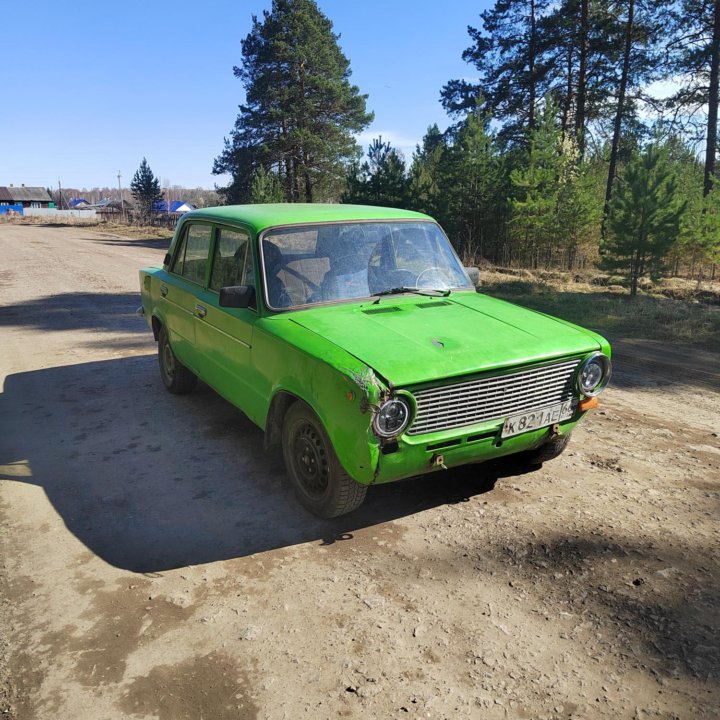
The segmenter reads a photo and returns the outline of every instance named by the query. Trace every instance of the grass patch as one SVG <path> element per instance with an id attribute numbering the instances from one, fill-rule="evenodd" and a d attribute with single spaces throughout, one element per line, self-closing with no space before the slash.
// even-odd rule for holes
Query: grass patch
<path id="1" fill-rule="evenodd" d="M 632 300 L 626 290 L 617 286 L 604 291 L 590 282 L 565 282 L 509 277 L 505 274 L 491 272 L 483 275 L 483 293 L 513 302 L 526 307 L 556 316 L 597 331 L 611 339 L 639 338 L 670 342 L 677 342 L 720 353 L 720 307 L 652 294 L 641 294 Z"/>

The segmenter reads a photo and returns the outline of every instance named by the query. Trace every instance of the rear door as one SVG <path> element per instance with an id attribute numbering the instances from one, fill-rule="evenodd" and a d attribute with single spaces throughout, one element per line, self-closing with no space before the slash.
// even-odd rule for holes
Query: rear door
<path id="1" fill-rule="evenodd" d="M 209 266 L 208 261 L 212 235 L 212 225 L 207 223 L 191 222 L 184 227 L 181 239 L 170 268 L 170 281 L 160 286 L 165 302 L 165 321 L 171 344 L 175 353 L 182 363 L 202 376 L 202 362 L 197 349 L 196 324 L 199 312 L 200 298 L 204 295 Z"/>

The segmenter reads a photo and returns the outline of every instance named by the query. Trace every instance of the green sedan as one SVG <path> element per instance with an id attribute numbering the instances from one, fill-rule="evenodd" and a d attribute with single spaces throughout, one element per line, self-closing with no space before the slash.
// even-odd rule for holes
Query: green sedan
<path id="1" fill-rule="evenodd" d="M 171 393 L 191 392 L 199 377 L 263 429 L 267 448 L 281 448 L 289 479 L 301 504 L 326 519 L 349 512 L 361 505 L 369 485 L 394 481 L 521 452 L 529 462 L 540 463 L 561 454 L 575 425 L 592 406 L 610 378 L 610 346 L 601 336 L 566 322 L 480 294 L 438 224 L 427 215 L 403 210 L 349 205 L 271 204 L 210 208 L 187 213 L 179 223 L 162 267 L 141 269 L 142 310 L 156 338 L 162 380 Z"/>

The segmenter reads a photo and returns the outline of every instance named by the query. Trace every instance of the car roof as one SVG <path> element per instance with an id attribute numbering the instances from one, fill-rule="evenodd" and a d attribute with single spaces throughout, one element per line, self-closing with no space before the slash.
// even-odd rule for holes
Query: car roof
<path id="1" fill-rule="evenodd" d="M 408 220 L 433 220 L 428 216 L 421 213 L 401 209 L 349 204 L 291 203 L 279 203 L 277 204 L 257 204 L 221 206 L 193 211 L 184 215 L 183 220 L 192 218 L 241 223 L 251 227 L 258 233 L 271 227 L 326 222 Z"/>

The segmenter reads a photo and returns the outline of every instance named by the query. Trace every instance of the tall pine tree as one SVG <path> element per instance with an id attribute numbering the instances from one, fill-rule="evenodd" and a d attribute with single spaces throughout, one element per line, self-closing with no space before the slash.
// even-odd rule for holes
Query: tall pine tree
<path id="1" fill-rule="evenodd" d="M 548 0 L 496 0 L 494 7 L 481 13 L 482 28 L 467 27 L 473 44 L 463 52 L 463 60 L 474 65 L 480 76 L 477 84 L 463 80 L 452 80 L 446 84 L 441 93 L 442 103 L 447 111 L 455 115 L 474 111 L 480 98 L 484 101 L 483 111 L 487 110 L 496 118 L 504 122 L 504 134 L 516 139 L 534 128 L 537 101 L 542 98 L 547 89 L 547 68 L 542 61 L 540 22 L 549 4 Z"/>
<path id="2" fill-rule="evenodd" d="M 250 195 L 250 179 L 260 165 L 280 177 L 286 202 L 294 202 L 336 197 L 344 180 L 347 165 L 360 152 L 354 136 L 370 124 L 373 114 L 366 111 L 366 97 L 350 81 L 350 63 L 341 50 L 331 22 L 318 8 L 314 0 L 273 0 L 271 11 L 264 11 L 262 21 L 254 15 L 252 30 L 242 42 L 242 65 L 234 68 L 234 75 L 244 83 L 246 98 L 222 153 L 217 157 L 212 171 L 216 174 L 230 173 L 234 179 L 223 192 L 227 201 L 245 201 Z"/>
<path id="3" fill-rule="evenodd" d="M 720 0 L 682 0 L 673 15 L 673 39 L 671 45 L 674 74 L 682 81 L 682 86 L 670 101 L 670 105 L 678 110 L 681 116 L 693 116 L 699 109 L 707 107 L 707 120 L 705 128 L 705 160 L 703 193 L 707 196 L 713 188 L 715 178 L 718 135 L 718 107 L 720 103 Z"/>

